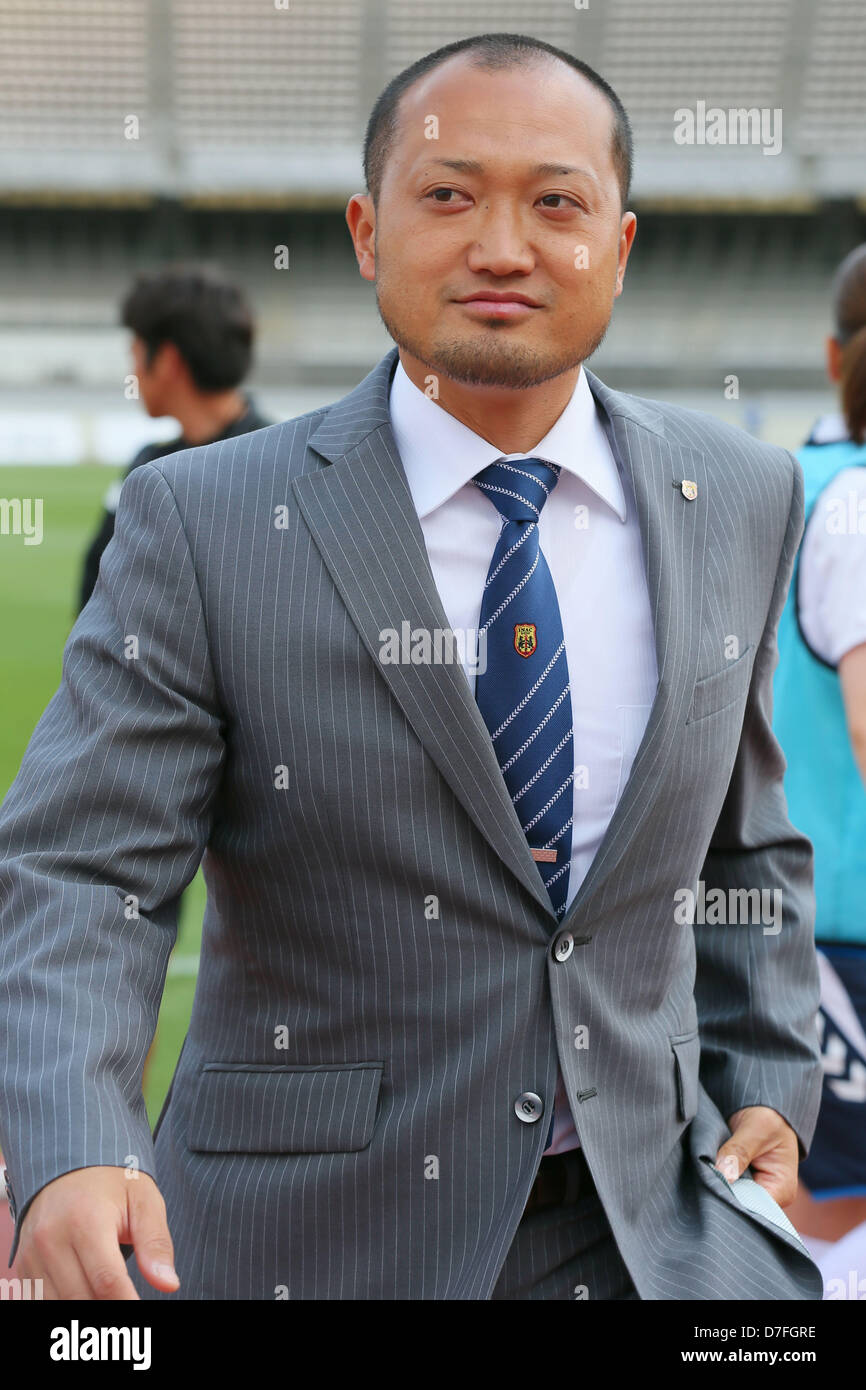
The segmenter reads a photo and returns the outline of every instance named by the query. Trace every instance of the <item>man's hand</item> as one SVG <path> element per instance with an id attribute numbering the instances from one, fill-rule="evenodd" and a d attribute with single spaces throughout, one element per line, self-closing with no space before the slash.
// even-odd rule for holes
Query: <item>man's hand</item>
<path id="1" fill-rule="evenodd" d="M 139 1300 L 139 1295 L 128 1274 L 120 1244 L 133 1245 L 140 1273 L 154 1287 L 167 1292 L 176 1292 L 180 1281 L 173 1267 L 173 1247 L 167 1224 L 165 1203 L 152 1177 L 138 1170 L 132 1178 L 123 1167 L 95 1166 L 71 1171 L 46 1184 L 34 1198 L 23 1220 L 16 1260 L 16 1272 L 27 1278 L 42 1278 L 44 1300 Z"/>
<path id="2" fill-rule="evenodd" d="M 793 1201 L 797 1191 L 797 1175 L 799 1151 L 796 1133 L 778 1112 L 768 1106 L 749 1106 L 735 1112 L 727 1119 L 733 1135 L 718 1149 L 715 1164 L 732 1183 L 751 1165 L 755 1181 L 766 1189 L 781 1207 L 785 1207 Z"/>

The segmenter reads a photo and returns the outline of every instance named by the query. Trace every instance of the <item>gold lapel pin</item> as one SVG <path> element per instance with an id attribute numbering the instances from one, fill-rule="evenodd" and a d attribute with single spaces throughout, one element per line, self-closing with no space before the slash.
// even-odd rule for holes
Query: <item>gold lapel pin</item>
<path id="1" fill-rule="evenodd" d="M 686 499 L 691 501 L 696 499 L 698 490 L 696 481 L 686 479 L 681 481 L 679 485 L 682 494 Z M 678 486 L 675 480 L 673 486 Z"/>

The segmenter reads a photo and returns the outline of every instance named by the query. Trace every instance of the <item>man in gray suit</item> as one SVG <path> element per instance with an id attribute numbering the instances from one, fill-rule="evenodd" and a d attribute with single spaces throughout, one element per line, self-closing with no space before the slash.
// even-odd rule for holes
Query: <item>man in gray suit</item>
<path id="1" fill-rule="evenodd" d="M 789 824 L 770 708 L 776 629 L 803 524 L 802 475 L 791 455 L 702 414 L 612 391 L 582 365 L 604 335 L 634 236 L 629 121 L 611 88 L 577 60 L 535 41 L 490 35 L 434 53 L 396 78 L 373 109 L 364 152 L 368 191 L 346 209 L 357 257 L 397 345 L 345 399 L 297 419 L 141 466 L 126 480 L 98 584 L 66 643 L 62 684 L 42 716 L 0 815 L 3 1064 L 0 1114 L 21 1273 L 46 1279 L 46 1297 L 241 1299 L 820 1299 L 821 1277 L 784 1213 L 815 1126 L 820 1093 L 811 844 Z M 140 1085 L 176 929 L 176 901 L 202 860 L 208 889 L 200 971 L 188 1036 L 153 1137 Z"/>

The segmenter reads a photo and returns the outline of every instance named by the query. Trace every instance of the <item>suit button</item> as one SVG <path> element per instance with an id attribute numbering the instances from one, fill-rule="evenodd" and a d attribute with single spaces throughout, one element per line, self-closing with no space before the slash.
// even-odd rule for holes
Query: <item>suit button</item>
<path id="1" fill-rule="evenodd" d="M 545 1107 L 541 1098 L 537 1093 L 524 1092 L 516 1100 L 514 1106 L 515 1112 L 520 1120 L 526 1123 L 535 1123 L 541 1116 Z"/>
<path id="2" fill-rule="evenodd" d="M 574 939 L 572 934 L 568 932 L 562 932 L 554 940 L 552 952 L 554 959 L 559 962 L 563 962 L 569 958 L 573 951 L 574 947 Z"/>

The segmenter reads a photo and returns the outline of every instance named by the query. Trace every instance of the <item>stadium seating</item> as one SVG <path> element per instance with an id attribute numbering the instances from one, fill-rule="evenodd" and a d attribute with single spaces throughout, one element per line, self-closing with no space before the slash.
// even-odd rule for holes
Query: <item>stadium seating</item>
<path id="1" fill-rule="evenodd" d="M 584 57 L 610 80 L 630 111 L 637 141 L 633 201 L 640 228 L 623 298 L 595 363 L 613 380 L 653 390 L 675 383 L 713 389 L 726 371 L 738 371 L 754 390 L 818 388 L 822 381 L 820 338 L 828 327 L 827 276 L 850 245 L 864 237 L 862 155 L 866 115 L 866 11 L 861 0 L 725 0 L 609 0 L 580 9 L 581 0 L 436 0 L 108 0 L 0 0 L 0 396 L 32 387 L 116 392 L 123 338 L 116 325 L 116 298 L 139 266 L 180 256 L 218 259 L 247 284 L 261 320 L 258 381 L 307 389 L 349 386 L 388 344 L 370 286 L 359 278 L 342 215 L 347 196 L 362 187 L 360 147 L 369 108 L 390 76 L 423 52 L 461 36 L 494 29 L 529 32 Z M 783 110 L 783 148 L 772 157 L 753 146 L 680 146 L 673 140 L 674 113 L 702 101 L 709 107 Z M 274 271 L 274 247 L 290 247 L 290 270 Z"/>

